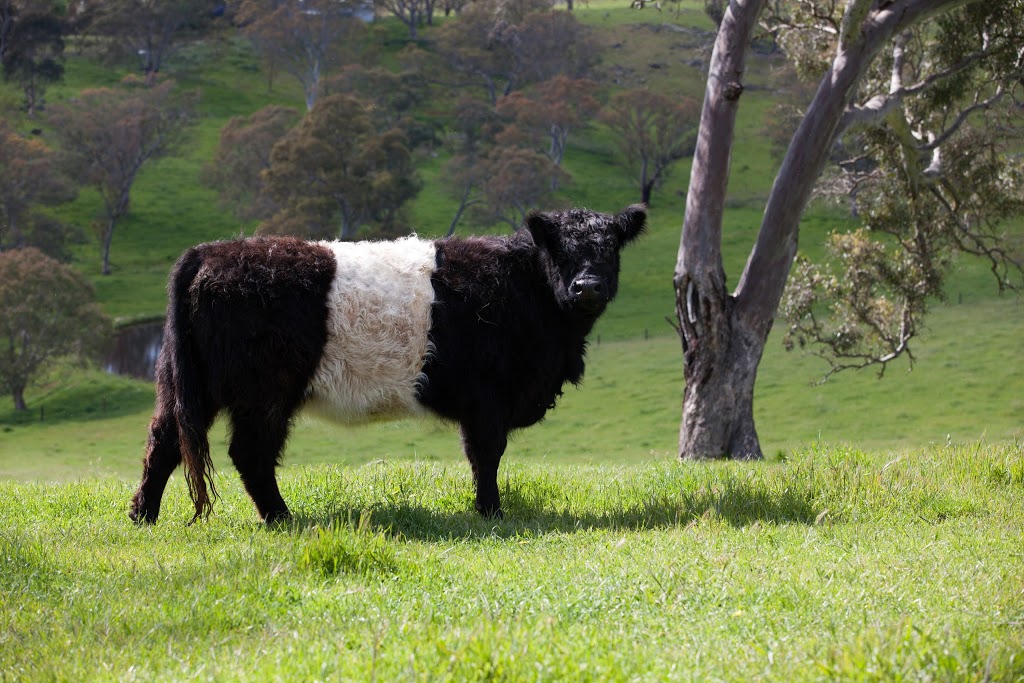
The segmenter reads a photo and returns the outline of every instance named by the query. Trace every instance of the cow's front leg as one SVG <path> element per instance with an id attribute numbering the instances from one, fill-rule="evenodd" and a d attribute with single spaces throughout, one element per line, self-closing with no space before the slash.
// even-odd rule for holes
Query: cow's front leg
<path id="1" fill-rule="evenodd" d="M 474 424 L 469 425 L 463 424 L 461 429 L 464 452 L 472 467 L 476 492 L 476 509 L 482 516 L 501 518 L 503 514 L 500 505 L 500 500 L 497 482 L 497 474 L 500 460 L 507 446 L 507 434 L 503 429 L 489 428 Z"/>

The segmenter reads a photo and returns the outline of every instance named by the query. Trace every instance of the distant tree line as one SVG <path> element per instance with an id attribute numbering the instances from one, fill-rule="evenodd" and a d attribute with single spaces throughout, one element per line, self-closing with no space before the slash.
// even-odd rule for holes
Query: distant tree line
<path id="1" fill-rule="evenodd" d="M 204 180 L 219 191 L 222 203 L 241 219 L 261 219 L 260 231 L 342 239 L 408 232 L 404 207 L 421 190 L 416 156 L 442 153 L 447 159 L 440 176 L 455 205 L 449 235 L 465 217 L 480 225 L 518 224 L 529 210 L 549 204 L 572 179 L 563 162 L 569 137 L 597 121 L 613 130 L 620 163 L 639 188 L 641 201 L 649 202 L 672 165 L 693 148 L 697 109 L 695 101 L 673 99 L 640 89 L 621 94 L 602 106 L 603 88 L 592 76 L 602 51 L 590 31 L 569 12 L 553 10 L 548 0 L 477 0 L 443 8 L 459 15 L 424 37 L 416 29 L 432 22 L 432 2 L 377 3 L 410 26 L 410 42 L 400 54 L 400 69 L 385 70 L 363 38 L 366 30 L 351 4 L 306 0 L 304 13 L 266 0 L 248 0 L 237 13 L 241 30 L 252 42 L 270 86 L 280 71 L 292 76 L 303 86 L 306 114 L 273 106 L 230 121 L 223 131 L 216 156 L 204 171 Z"/>
<path id="2" fill-rule="evenodd" d="M 5 205 L 40 206 L 74 198 L 73 184 L 58 179 L 71 177 L 97 190 L 104 202 L 91 228 L 100 242 L 101 272 L 109 273 L 116 226 L 130 209 L 131 188 L 146 162 L 175 152 L 195 115 L 195 94 L 181 92 L 159 73 L 190 42 L 219 30 L 239 33 L 250 40 L 269 87 L 284 73 L 302 86 L 305 113 L 275 106 L 230 121 L 222 131 L 220 145 L 202 177 L 220 193 L 221 203 L 243 220 L 258 220 L 260 231 L 346 239 L 408 231 L 406 207 L 424 185 L 417 172 L 421 156 L 443 154 L 448 160 L 442 170 L 447 193 L 456 200 L 449 233 L 467 218 L 478 225 L 517 224 L 530 209 L 550 204 L 573 179 L 562 163 L 570 136 L 597 121 L 613 130 L 619 162 L 638 187 L 641 201 L 648 202 L 672 165 L 692 150 L 697 105 L 640 89 L 620 94 L 602 105 L 605 93 L 593 74 L 602 56 L 597 40 L 570 12 L 553 10 L 547 0 L 475 0 L 436 7 L 433 2 L 378 2 L 375 9 L 392 13 L 411 29 L 398 69 L 383 69 L 357 2 L 247 0 L 229 11 L 208 0 L 144 3 L 137 0 L 85 0 L 65 7 L 50 0 L 1 0 L 4 76 L 24 88 L 26 113 L 52 126 L 59 149 L 46 158 L 55 182 L 65 190 L 22 192 L 18 183 L 7 184 Z M 72 35 L 75 48 L 108 63 L 134 64 L 140 74 L 116 87 L 90 90 L 44 113 L 44 88 L 62 75 L 65 40 Z M 76 231 L 44 220 L 45 211 L 30 211 L 34 221 L 10 220 L 0 236 L 0 247 L 36 245 L 61 258 L 60 238 Z M 418 31 L 438 10 L 459 16 L 423 37 Z"/>
<path id="3" fill-rule="evenodd" d="M 151 161 L 178 153 L 195 120 L 198 93 L 184 90 L 162 74 L 192 42 L 237 34 L 249 40 L 269 88 L 283 75 L 302 87 L 304 108 L 270 106 L 230 120 L 222 129 L 218 148 L 198 180 L 217 189 L 222 205 L 263 232 L 341 239 L 398 235 L 409 231 L 408 206 L 424 186 L 418 170 L 427 155 L 446 158 L 439 171 L 454 208 L 448 234 L 468 219 L 479 225 L 518 225 L 529 210 L 553 204 L 573 179 L 563 164 L 571 136 L 597 122 L 613 131 L 620 162 L 648 203 L 670 166 L 692 149 L 697 107 L 638 89 L 607 100 L 595 70 L 602 52 L 592 33 L 569 12 L 555 11 L 547 0 L 467 0 L 439 5 L 432 0 L 376 0 L 374 10 L 396 16 L 410 31 L 397 68 L 384 68 L 358 2 L 329 0 L 249 0 L 232 7 L 210 0 L 82 0 L 69 4 L 51 0 L 0 0 L 0 58 L 4 82 L 21 90 L 24 120 L 0 119 L 0 270 L 18 282 L 0 290 L 3 342 L 10 351 L 0 362 L 0 386 L 24 409 L 24 388 L 55 357 L 95 353 L 109 329 L 86 281 L 61 263 L 70 259 L 69 243 L 94 235 L 100 246 L 100 273 L 110 274 L 118 225 L 131 210 L 133 184 Z M 111 86 L 86 89 L 58 104 L 46 103 L 46 89 L 62 79 L 68 50 L 111 66 L 130 66 L 134 74 Z M 93 189 L 101 201 L 89 226 L 66 225 L 51 208 L 75 199 L 81 187 Z M 70 294 L 60 300 L 32 295 L 58 285 Z M 425 34 L 436 12 L 459 16 Z"/>

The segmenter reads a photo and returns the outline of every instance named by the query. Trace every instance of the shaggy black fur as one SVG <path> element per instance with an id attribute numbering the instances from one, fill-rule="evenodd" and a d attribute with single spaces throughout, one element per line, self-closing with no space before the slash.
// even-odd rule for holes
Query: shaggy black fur
<path id="1" fill-rule="evenodd" d="M 441 416 L 460 423 L 464 451 L 474 471 L 477 510 L 485 516 L 501 516 L 497 473 L 510 431 L 534 425 L 553 407 L 566 381 L 576 384 L 582 380 L 587 335 L 618 289 L 619 250 L 644 229 L 645 207 L 634 205 L 615 217 L 583 210 L 530 215 L 524 229 L 507 238 L 446 239 L 437 243 L 438 267 L 432 279 L 435 296 L 430 337 L 434 351 L 427 359 L 419 400 Z"/>
<path id="2" fill-rule="evenodd" d="M 232 421 L 229 454 L 259 512 L 266 522 L 288 516 L 288 509 L 279 492 L 274 472 L 289 430 L 291 418 L 304 399 L 304 392 L 318 364 L 326 339 L 326 298 L 337 268 L 333 254 L 321 246 L 292 238 L 258 238 L 201 245 L 185 252 L 172 271 L 168 288 L 169 304 L 162 349 L 157 362 L 157 401 L 150 427 L 142 480 L 131 504 L 130 517 L 139 522 L 156 522 L 164 488 L 171 473 L 184 458 L 185 472 L 198 517 L 209 513 L 213 489 L 207 433 L 218 411 L 227 410 Z"/>

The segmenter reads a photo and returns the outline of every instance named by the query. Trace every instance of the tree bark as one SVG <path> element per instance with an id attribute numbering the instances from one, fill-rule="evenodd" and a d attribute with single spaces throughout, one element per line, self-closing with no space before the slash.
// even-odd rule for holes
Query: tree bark
<path id="1" fill-rule="evenodd" d="M 27 410 L 27 406 L 24 397 L 24 386 L 15 386 L 12 390 L 12 394 L 14 405 L 15 412 L 23 412 Z"/>
<path id="2" fill-rule="evenodd" d="M 754 458 L 762 456 L 753 422 L 752 403 L 754 379 L 763 346 L 734 321 L 735 300 L 727 294 L 721 256 L 721 229 L 731 150 L 747 49 L 765 0 L 739 0 L 729 4 L 714 46 L 692 168 L 674 282 L 677 315 L 683 349 L 685 386 L 679 442 L 679 457 L 686 459 L 733 456 Z"/>
<path id="3" fill-rule="evenodd" d="M 112 243 L 112 239 L 116 223 L 116 219 L 111 217 L 108 221 L 101 240 L 101 275 L 107 276 L 111 274 L 110 257 L 110 251 Z"/>
<path id="4" fill-rule="evenodd" d="M 680 459 L 757 458 L 763 457 L 753 419 L 753 389 L 759 362 L 796 254 L 800 218 L 842 126 L 860 80 L 883 45 L 900 31 L 930 16 L 967 3 L 971 0 L 896 0 L 877 7 L 868 0 L 848 0 L 835 56 L 791 142 L 768 199 L 758 236 L 735 293 L 727 294 L 721 256 L 721 231 L 732 144 L 747 47 L 765 0 L 735 0 L 728 5 L 713 50 L 692 171 L 674 281 L 677 315 L 683 348 L 685 385 L 679 443 Z"/>

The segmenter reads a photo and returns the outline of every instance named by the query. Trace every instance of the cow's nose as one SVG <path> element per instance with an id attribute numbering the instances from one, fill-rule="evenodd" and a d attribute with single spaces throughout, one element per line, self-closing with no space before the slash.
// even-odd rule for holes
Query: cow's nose
<path id="1" fill-rule="evenodd" d="M 573 295 L 584 300 L 595 300 L 603 298 L 603 290 L 602 283 L 597 278 L 580 278 L 575 280 L 572 284 L 571 290 Z"/>
<path id="2" fill-rule="evenodd" d="M 579 296 L 590 297 L 600 296 L 601 292 L 601 282 L 590 278 L 586 279 L 582 278 L 572 283 L 572 294 Z"/>

